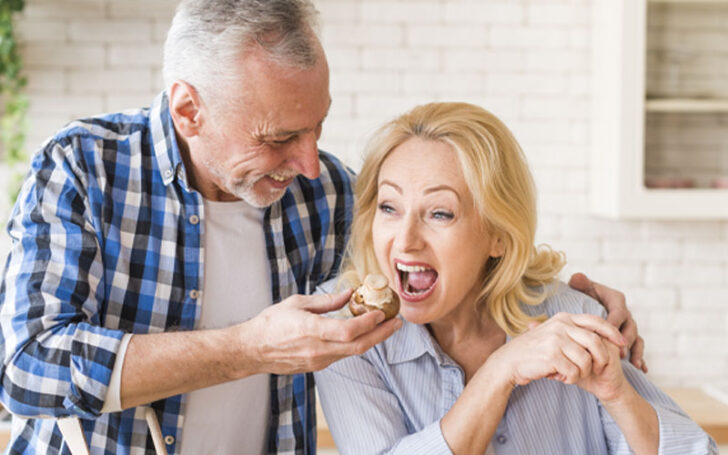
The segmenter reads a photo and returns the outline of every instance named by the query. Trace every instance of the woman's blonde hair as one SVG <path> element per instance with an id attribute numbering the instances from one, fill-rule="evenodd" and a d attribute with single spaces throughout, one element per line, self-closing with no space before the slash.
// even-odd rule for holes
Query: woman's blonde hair
<path id="1" fill-rule="evenodd" d="M 351 237 L 342 268 L 343 279 L 351 285 L 357 285 L 368 273 L 381 273 L 374 252 L 371 227 L 377 208 L 378 176 L 382 164 L 392 150 L 411 138 L 444 142 L 454 150 L 477 211 L 486 229 L 502 241 L 504 253 L 500 258 L 484 258 L 482 288 L 475 303 L 476 310 L 485 311 L 511 336 L 524 332 L 531 320 L 542 320 L 544 317 L 531 317 L 522 310 L 519 304 L 537 305 L 546 298 L 549 287 L 565 264 L 564 255 L 547 246 L 535 247 L 536 215 L 535 187 L 522 150 L 510 131 L 496 116 L 477 106 L 465 103 L 432 103 L 419 106 L 389 122 L 379 129 L 367 145 L 365 159 L 356 184 L 356 208 Z"/>

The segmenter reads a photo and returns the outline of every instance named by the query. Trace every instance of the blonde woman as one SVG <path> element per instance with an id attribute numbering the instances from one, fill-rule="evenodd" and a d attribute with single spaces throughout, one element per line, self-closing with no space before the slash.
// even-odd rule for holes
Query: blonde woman
<path id="1" fill-rule="evenodd" d="M 625 343 L 618 330 L 604 320 L 605 310 L 596 301 L 557 282 L 557 275 L 564 263 L 563 256 L 547 247 L 535 248 L 536 213 L 534 185 L 521 149 L 505 124 L 480 107 L 462 103 L 435 103 L 418 107 L 385 125 L 370 144 L 357 185 L 357 209 L 343 277 L 354 287 L 369 273 L 383 273 L 401 300 L 402 329 L 364 354 L 339 361 L 316 375 L 321 401 L 336 444 L 343 454 L 373 454 L 377 453 L 536 454 L 666 453 L 718 453 L 714 442 L 635 367 L 620 358 L 618 346 Z"/>

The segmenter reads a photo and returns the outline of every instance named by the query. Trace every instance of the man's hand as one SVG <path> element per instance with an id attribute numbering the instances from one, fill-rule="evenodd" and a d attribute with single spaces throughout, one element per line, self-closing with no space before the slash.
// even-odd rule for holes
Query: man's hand
<path id="1" fill-rule="evenodd" d="M 291 374 L 321 370 L 333 362 L 342 358 L 363 353 L 376 344 L 384 340 L 401 327 L 402 321 L 397 317 L 383 323 L 384 313 L 380 311 L 369 312 L 354 318 L 343 320 L 328 318 L 321 314 L 340 309 L 349 300 L 352 290 L 337 294 L 324 294 L 308 296 L 294 295 L 275 305 L 271 306 L 252 319 L 237 326 L 246 363 L 246 370 L 251 368 L 258 373 Z"/>
<path id="2" fill-rule="evenodd" d="M 644 340 L 639 336 L 636 323 L 626 305 L 626 301 L 623 293 L 592 281 L 585 275 L 581 273 L 575 273 L 569 281 L 569 286 L 592 297 L 601 303 L 606 309 L 608 313 L 607 321 L 619 328 L 622 334 L 627 341 L 626 348 L 631 350 L 630 362 L 636 367 L 647 373 L 648 369 L 643 357 L 644 351 Z M 626 357 L 626 351 L 622 349 L 621 356 Z"/>

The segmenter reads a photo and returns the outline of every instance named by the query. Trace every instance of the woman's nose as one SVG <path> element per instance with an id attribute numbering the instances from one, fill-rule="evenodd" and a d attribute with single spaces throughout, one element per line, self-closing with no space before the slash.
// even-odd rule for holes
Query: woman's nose
<path id="1" fill-rule="evenodd" d="M 423 244 L 420 219 L 412 214 L 410 214 L 402 218 L 402 223 L 398 227 L 395 240 L 395 245 L 397 249 L 404 252 L 411 251 L 415 251 L 422 248 Z"/>

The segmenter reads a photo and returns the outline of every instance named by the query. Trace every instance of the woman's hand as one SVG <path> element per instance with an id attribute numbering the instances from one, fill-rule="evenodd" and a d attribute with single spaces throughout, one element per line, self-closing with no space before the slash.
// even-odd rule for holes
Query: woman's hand
<path id="1" fill-rule="evenodd" d="M 628 392 L 630 386 L 624 375 L 620 358 L 620 348 L 608 340 L 604 339 L 603 342 L 606 348 L 608 356 L 607 363 L 600 373 L 593 371 L 591 375 L 578 381 L 576 384 L 583 389 L 597 397 L 603 403 L 610 403 L 618 400 Z"/>
<path id="2" fill-rule="evenodd" d="M 621 357 L 626 357 L 627 351 L 630 351 L 630 362 L 636 367 L 647 373 L 648 369 L 643 357 L 644 351 L 644 340 L 638 333 L 637 325 L 626 305 L 624 293 L 592 281 L 582 273 L 576 273 L 569 279 L 569 286 L 594 298 L 604 306 L 608 313 L 607 320 L 620 329 L 628 344 L 621 350 Z"/>
<path id="3" fill-rule="evenodd" d="M 484 366 L 493 372 L 497 372 L 512 385 L 525 385 L 535 380 L 547 377 L 569 384 L 573 384 L 594 374 L 601 375 L 610 359 L 606 343 L 610 339 L 614 344 L 623 345 L 625 340 L 616 328 L 598 316 L 583 314 L 558 313 L 543 323 L 532 323 L 529 331 L 515 338 L 501 347 L 492 354 Z"/>

